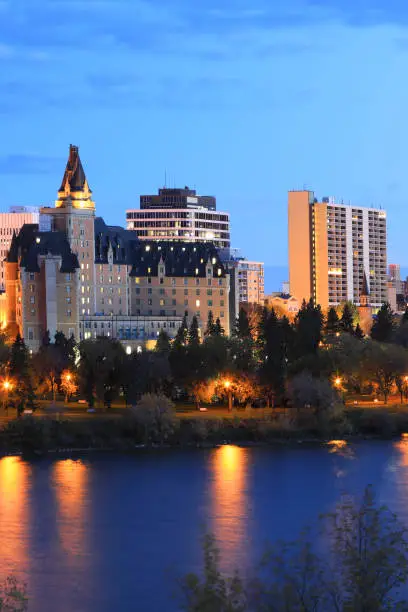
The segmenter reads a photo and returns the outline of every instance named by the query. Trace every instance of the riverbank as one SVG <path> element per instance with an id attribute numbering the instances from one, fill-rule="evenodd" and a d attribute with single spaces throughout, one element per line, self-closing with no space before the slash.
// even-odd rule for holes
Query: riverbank
<path id="1" fill-rule="evenodd" d="M 408 433 L 408 411 L 399 411 L 393 407 L 389 409 L 362 408 L 346 410 L 336 419 L 329 421 L 310 412 L 289 411 L 284 414 L 255 417 L 236 416 L 232 418 L 195 417 L 178 419 L 171 430 L 164 434 L 156 428 L 149 431 L 129 416 L 113 420 L 103 415 L 84 421 L 60 420 L 53 418 L 27 416 L 5 423 L 0 431 L 0 454 L 44 455 L 50 453 L 86 452 L 93 451 L 132 452 L 141 448 L 173 447 L 178 448 L 211 447 L 226 443 L 251 446 L 270 444 L 320 443 L 335 439 L 346 439 L 352 441 L 362 439 L 394 439 Z"/>

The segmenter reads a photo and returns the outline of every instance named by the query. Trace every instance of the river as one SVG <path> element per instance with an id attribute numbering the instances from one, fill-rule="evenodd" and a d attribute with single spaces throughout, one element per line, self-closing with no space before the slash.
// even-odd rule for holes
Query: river
<path id="1" fill-rule="evenodd" d="M 397 442 L 363 442 L 353 445 L 308 446 L 269 448 L 244 448 L 225 446 L 211 450 L 151 452 L 128 456 L 91 456 L 81 459 L 60 459 L 29 462 L 13 457 L 0 458 L 0 577 L 13 573 L 27 584 L 31 612 L 174 612 L 179 608 L 174 597 L 176 578 L 200 567 L 200 537 L 205 530 L 213 532 L 218 540 L 225 569 L 248 568 L 259 559 L 267 541 L 294 538 L 305 525 L 312 524 L 320 513 L 332 510 L 343 494 L 360 495 L 367 484 L 374 484 L 379 501 L 388 504 L 408 526 L 408 439 Z"/>

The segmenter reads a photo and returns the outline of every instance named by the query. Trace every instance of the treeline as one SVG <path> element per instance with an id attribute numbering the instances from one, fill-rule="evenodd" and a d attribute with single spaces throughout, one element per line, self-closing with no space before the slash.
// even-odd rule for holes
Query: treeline
<path id="1" fill-rule="evenodd" d="M 219 320 L 214 321 L 211 312 L 202 338 L 195 316 L 188 328 L 185 318 L 173 341 L 162 329 L 154 351 L 133 352 L 129 356 L 120 342 L 106 337 L 84 340 L 78 344 L 58 332 L 52 340 L 47 332 L 37 354 L 31 356 L 22 338 L 18 336 L 10 346 L 4 337 L 0 342 L 0 369 L 3 374 L 2 394 L 5 405 L 13 404 L 20 412 L 25 408 L 36 409 L 36 398 L 54 398 L 61 393 L 66 400 L 79 393 L 90 404 L 108 407 L 121 396 L 127 404 L 134 405 L 144 393 L 163 394 L 174 400 L 194 401 L 198 409 L 201 403 L 223 402 L 233 406 L 246 405 L 309 407 L 319 413 L 337 410 L 345 393 L 378 393 L 386 400 L 392 392 L 398 391 L 402 403 L 408 395 L 408 311 L 397 322 L 387 303 L 379 311 L 369 337 L 365 337 L 358 322 L 355 307 L 347 302 L 339 315 L 334 308 L 324 317 L 320 307 L 310 302 L 303 304 L 294 321 L 265 308 L 249 315 L 242 308 L 230 338 L 226 336 Z"/>

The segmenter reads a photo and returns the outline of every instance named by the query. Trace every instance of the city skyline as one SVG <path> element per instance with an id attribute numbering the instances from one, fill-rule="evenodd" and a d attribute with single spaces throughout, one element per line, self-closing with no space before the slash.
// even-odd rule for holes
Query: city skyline
<path id="1" fill-rule="evenodd" d="M 108 222 L 123 225 L 125 208 L 136 208 L 140 194 L 153 192 L 167 180 L 169 186 L 186 184 L 217 197 L 219 209 L 231 213 L 233 245 L 243 248 L 247 257 L 277 266 L 287 266 L 286 193 L 291 189 L 313 188 L 319 198 L 332 195 L 356 206 L 383 206 L 389 213 L 389 260 L 408 265 L 399 228 L 408 220 L 403 181 L 406 164 L 405 141 L 408 134 L 404 119 L 407 91 L 401 77 L 408 47 L 407 31 L 408 11 L 399 1 L 387 7 L 370 1 L 370 8 L 348 2 L 311 2 L 294 0 L 277 9 L 263 3 L 224 2 L 217 9 L 204 3 L 127 1 L 45 2 L 22 0 L 18 7 L 6 0 L 0 1 L 0 109 L 3 137 L 0 146 L 1 212 L 10 206 L 51 204 L 67 144 L 77 142 L 87 163 L 100 213 Z M 269 221 L 259 225 L 259 217 Z"/>

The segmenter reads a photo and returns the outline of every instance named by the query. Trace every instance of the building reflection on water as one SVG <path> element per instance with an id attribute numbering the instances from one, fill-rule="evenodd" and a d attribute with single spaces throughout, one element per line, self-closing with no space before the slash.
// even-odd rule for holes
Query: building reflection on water
<path id="1" fill-rule="evenodd" d="M 223 567 L 233 569 L 244 564 L 247 539 L 247 522 L 249 509 L 248 484 L 248 450 L 235 446 L 227 445 L 218 448 L 214 452 L 211 465 L 213 475 L 211 487 L 212 523 L 208 527 L 215 536 L 220 549 Z"/>
<path id="2" fill-rule="evenodd" d="M 88 466 L 81 461 L 61 460 L 54 463 L 52 478 L 57 505 L 57 527 L 62 548 L 67 555 L 67 561 L 69 565 L 79 565 L 81 557 L 87 554 L 86 536 L 87 516 L 87 501 L 89 470 Z"/>
<path id="3" fill-rule="evenodd" d="M 30 480 L 31 466 L 17 457 L 5 457 L 0 460 L 0 532 L 1 554 L 1 566 L 9 572 L 23 572 L 27 570 L 28 562 L 29 535 L 28 530 L 30 505 L 28 495 L 30 488 Z"/>

